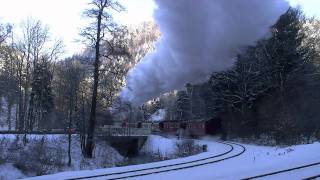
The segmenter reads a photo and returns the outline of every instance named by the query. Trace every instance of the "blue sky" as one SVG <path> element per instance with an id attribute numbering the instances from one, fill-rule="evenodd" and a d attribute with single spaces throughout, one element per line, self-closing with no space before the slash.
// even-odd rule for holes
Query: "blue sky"
<path id="1" fill-rule="evenodd" d="M 83 26 L 85 23 L 81 18 L 81 12 L 86 8 L 87 4 L 91 0 L 14 0 L 0 0 L 0 22 L 8 22 L 13 23 L 16 29 L 18 29 L 22 20 L 24 20 L 28 17 L 33 17 L 42 21 L 48 25 L 51 31 L 53 38 L 62 38 L 66 46 L 65 52 L 65 56 L 78 52 L 82 47 L 81 43 L 74 41 L 79 38 L 79 28 Z M 138 24 L 144 21 L 149 21 L 153 19 L 152 16 L 153 11 L 156 7 L 155 3 L 151 0 L 120 0 L 127 8 L 127 12 L 115 16 L 116 19 L 123 24 L 132 25 Z M 320 18 L 320 0 L 289 0 L 293 6 L 300 4 L 302 8 L 308 16 L 315 16 Z"/>

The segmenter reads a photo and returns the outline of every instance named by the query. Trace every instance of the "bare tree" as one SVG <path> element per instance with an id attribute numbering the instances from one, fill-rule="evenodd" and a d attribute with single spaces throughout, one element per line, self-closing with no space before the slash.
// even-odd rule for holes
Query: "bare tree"
<path id="1" fill-rule="evenodd" d="M 35 121 L 35 117 L 34 96 L 32 92 L 32 80 L 35 73 L 35 68 L 38 63 L 40 63 L 41 59 L 46 59 L 49 70 L 51 71 L 51 65 L 50 61 L 57 59 L 59 55 L 63 52 L 63 44 L 61 40 L 53 41 L 50 38 L 49 30 L 47 26 L 42 23 L 41 21 L 30 18 L 26 19 L 28 20 L 23 21 L 21 31 L 22 29 L 22 36 L 15 45 L 15 49 L 19 52 L 16 59 L 18 60 L 18 71 L 17 71 L 19 82 L 20 91 L 19 96 L 19 111 L 18 115 L 19 123 L 19 131 L 34 129 L 33 128 Z"/>
<path id="2" fill-rule="evenodd" d="M 4 25 L 0 24 L 0 46 L 8 39 L 10 35 L 12 30 L 12 26 L 9 24 Z"/>
<path id="3" fill-rule="evenodd" d="M 17 101 L 18 84 L 17 80 L 16 71 L 15 50 L 10 46 L 5 46 L 5 45 L 0 48 L 0 58 L 3 62 L 2 69 L 1 67 L 0 74 L 0 81 L 1 93 L 5 98 L 7 107 L 7 120 L 8 130 L 12 130 L 13 125 L 12 122 L 13 118 L 12 113 L 12 108 L 14 108 L 14 105 Z"/>
<path id="4" fill-rule="evenodd" d="M 85 37 L 90 46 L 94 49 L 94 64 L 93 81 L 93 85 L 90 115 L 88 128 L 85 139 L 85 145 L 84 156 L 88 158 L 92 158 L 93 154 L 94 144 L 93 138 L 96 121 L 96 111 L 98 91 L 99 79 L 99 74 L 101 63 L 101 58 L 108 59 L 112 59 L 112 57 L 122 54 L 122 49 L 115 47 L 112 41 L 116 32 L 119 31 L 119 27 L 115 24 L 112 18 L 111 13 L 113 11 L 119 12 L 124 10 L 124 8 L 118 1 L 114 0 L 93 0 L 90 4 L 91 8 L 86 10 L 84 14 L 93 21 L 89 26 L 83 29 L 81 35 Z M 103 43 L 105 48 L 101 48 Z"/>

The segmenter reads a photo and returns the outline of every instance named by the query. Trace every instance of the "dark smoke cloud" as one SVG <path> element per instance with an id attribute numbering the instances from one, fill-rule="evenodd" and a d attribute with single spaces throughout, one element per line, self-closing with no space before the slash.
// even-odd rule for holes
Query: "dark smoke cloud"
<path id="1" fill-rule="evenodd" d="M 146 56 L 129 73 L 127 80 L 127 86 L 121 91 L 121 97 L 134 103 L 138 104 L 155 97 L 159 96 L 160 93 L 182 88 L 188 82 L 199 82 L 205 80 L 210 73 L 226 69 L 233 65 L 234 58 L 239 51 L 239 48 L 250 45 L 267 34 L 270 26 L 277 20 L 279 16 L 285 12 L 289 6 L 285 0 L 156 0 L 158 7 L 154 15 L 156 23 L 159 25 L 162 36 L 156 46 L 155 51 Z"/>

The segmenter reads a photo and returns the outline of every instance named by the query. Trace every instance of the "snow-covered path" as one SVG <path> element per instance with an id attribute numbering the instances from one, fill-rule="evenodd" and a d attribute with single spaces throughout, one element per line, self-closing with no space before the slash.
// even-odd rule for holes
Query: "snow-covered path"
<path id="1" fill-rule="evenodd" d="M 199 179 L 203 180 L 222 179 L 242 179 L 264 174 L 283 170 L 317 162 L 320 162 L 320 143 L 316 143 L 307 145 L 301 145 L 284 148 L 269 147 L 249 145 L 242 145 L 247 149 L 244 153 L 238 156 L 234 156 L 242 152 L 244 149 L 237 145 L 233 145 L 233 149 L 230 149 L 230 145 L 217 142 L 209 138 L 210 139 L 201 140 L 201 143 L 208 144 L 208 152 L 185 158 L 146 164 L 97 170 L 89 171 L 65 172 L 52 175 L 30 178 L 31 179 L 69 179 L 82 178 L 96 176 L 96 177 L 90 179 L 110 179 L 132 177 L 129 179 L 144 179 L 148 180 L 167 179 L 184 179 L 189 180 Z M 302 179 L 320 174 L 320 165 L 311 167 L 300 169 L 291 172 L 287 172 L 259 178 L 262 179 L 282 179 L 286 178 L 293 179 Z M 210 157 L 211 156 L 218 156 L 216 157 L 197 162 L 187 163 L 188 162 Z M 183 168 L 189 165 L 199 164 L 202 163 L 201 165 L 190 168 L 184 169 Z M 186 163 L 175 166 L 170 166 L 174 164 L 178 163 Z M 98 176 L 104 174 L 114 174 L 107 176 Z M 127 172 L 132 171 L 124 174 L 118 174 L 121 172 Z M 156 168 L 160 166 L 167 166 L 169 167 Z M 149 175 L 136 176 L 140 174 L 147 174 Z M 209 161 L 218 161 L 214 163 L 209 163 Z M 171 169 L 180 169 L 178 170 L 168 171 Z M 146 170 L 139 171 L 140 169 L 148 169 Z"/>

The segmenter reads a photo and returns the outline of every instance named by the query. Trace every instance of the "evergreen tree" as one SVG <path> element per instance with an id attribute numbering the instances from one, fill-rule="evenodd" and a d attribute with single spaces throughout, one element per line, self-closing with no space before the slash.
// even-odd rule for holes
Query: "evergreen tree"
<path id="1" fill-rule="evenodd" d="M 34 105 L 30 110 L 29 112 L 31 116 L 29 124 L 30 129 L 32 130 L 34 123 L 38 123 L 38 127 L 41 127 L 46 125 L 48 121 L 48 116 L 51 111 L 53 107 L 53 98 L 51 82 L 52 78 L 52 75 L 49 69 L 49 61 L 44 58 L 40 59 L 35 65 L 33 73 L 33 77 L 31 85 L 32 89 L 31 94 L 31 101 L 33 101 L 33 105 Z"/>
<path id="2" fill-rule="evenodd" d="M 299 76 L 305 74 L 305 71 L 304 71 L 308 64 L 307 63 L 308 59 L 304 58 L 308 52 L 308 48 L 302 46 L 303 39 L 306 37 L 303 31 L 303 23 L 305 19 L 299 9 L 290 8 L 285 14 L 280 17 L 280 18 L 274 26 L 272 26 L 272 37 L 266 42 L 265 49 L 265 59 L 268 63 L 267 66 L 270 78 L 274 86 L 274 87 L 278 88 L 281 93 L 281 96 L 283 96 L 289 81 L 293 79 L 295 76 Z"/>
<path id="3" fill-rule="evenodd" d="M 285 14 L 280 17 L 276 24 L 271 27 L 271 38 L 261 40 L 254 46 L 248 47 L 246 51 L 238 56 L 234 67 L 225 71 L 212 74 L 209 83 L 212 90 L 207 95 L 211 96 L 213 103 L 208 103 L 215 114 L 224 113 L 229 121 L 227 127 L 233 133 L 240 133 L 244 128 L 246 132 L 255 129 L 251 132 L 256 132 L 258 126 L 268 133 L 273 132 L 278 137 L 282 137 L 290 139 L 294 133 L 298 131 L 298 122 L 300 130 L 304 126 L 301 122 L 306 120 L 307 118 L 296 113 L 302 107 L 299 98 L 305 99 L 309 97 L 307 94 L 313 94 L 315 99 L 318 95 L 313 93 L 318 87 L 315 80 L 319 78 L 314 61 L 318 56 L 312 41 L 306 41 L 305 18 L 299 9 L 290 8 Z M 307 108 L 312 110 L 312 107 Z"/>
<path id="4" fill-rule="evenodd" d="M 187 93 L 186 91 L 179 91 L 177 95 L 177 113 L 179 118 L 177 119 L 182 120 L 190 120 L 191 118 L 191 105 L 190 98 Z"/>

